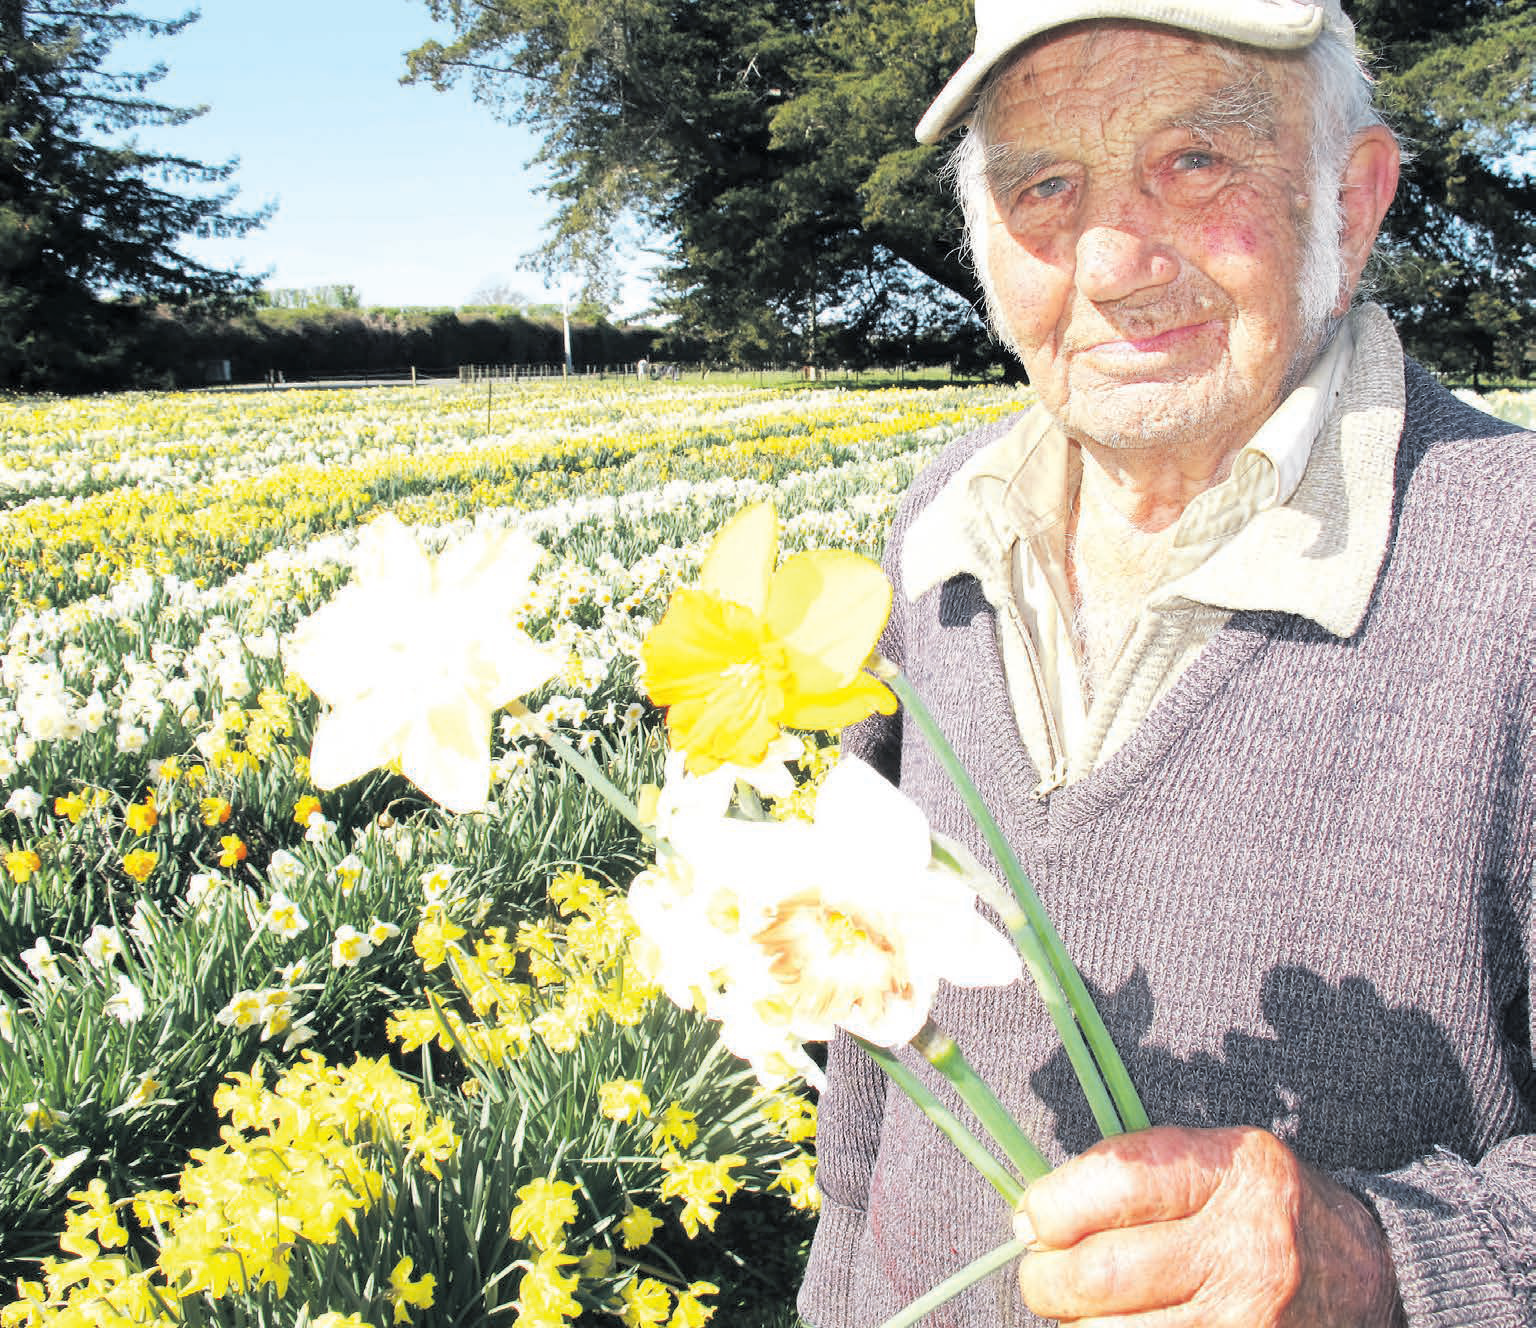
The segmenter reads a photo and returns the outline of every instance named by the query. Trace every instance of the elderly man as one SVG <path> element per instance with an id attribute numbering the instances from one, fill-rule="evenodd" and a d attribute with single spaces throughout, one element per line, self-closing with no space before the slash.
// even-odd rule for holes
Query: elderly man
<path id="1" fill-rule="evenodd" d="M 1536 1325 L 1536 1100 L 1530 995 L 1536 947 L 1536 448 L 1531 437 L 1462 405 L 1405 356 L 1383 311 L 1352 298 L 1397 182 L 1398 146 L 1377 115 L 1341 8 L 1288 0 L 977 0 L 977 48 L 921 121 L 924 142 L 969 122 L 952 166 L 995 329 L 1026 366 L 1040 402 L 1029 414 L 961 439 L 916 481 L 893 527 L 888 558 L 897 600 L 883 647 L 925 696 L 1031 873 L 1137 1082 L 1155 1128 L 1101 1142 L 1032 989 L 945 990 L 934 1013 L 1060 1169 L 1028 1190 L 1016 1220 L 1034 1252 L 936 1311 L 930 1324 L 1294 1325 Z M 1011 1214 L 921 1115 L 847 1042 L 833 1045 L 821 1120 L 823 1212 L 799 1305 L 816 1328 L 874 1325 L 1009 1236 Z M 898 717 L 868 720 L 847 738 L 986 862 L 985 849 L 920 735 Z"/>

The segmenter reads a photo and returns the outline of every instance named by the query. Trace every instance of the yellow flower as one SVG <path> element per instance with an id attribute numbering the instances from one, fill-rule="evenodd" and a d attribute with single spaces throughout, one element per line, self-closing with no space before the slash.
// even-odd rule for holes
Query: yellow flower
<path id="1" fill-rule="evenodd" d="M 72 824 L 77 824 L 88 808 L 88 804 L 85 798 L 78 791 L 56 797 L 54 804 L 55 815 L 67 817 Z"/>
<path id="2" fill-rule="evenodd" d="M 579 867 L 558 873 L 553 879 L 549 887 L 549 893 L 563 917 L 578 912 L 586 912 L 601 901 L 604 893 L 601 884 L 585 874 Z"/>
<path id="3" fill-rule="evenodd" d="M 664 1152 L 674 1141 L 678 1148 L 687 1149 L 697 1140 L 696 1114 L 683 1108 L 679 1103 L 673 1102 L 663 1112 L 657 1125 L 651 1147 L 657 1153 Z"/>
<path id="4" fill-rule="evenodd" d="M 139 835 L 147 834 L 158 822 L 158 813 L 151 799 L 147 799 L 142 803 L 131 804 L 126 810 L 124 819 L 128 829 Z"/>
<path id="5" fill-rule="evenodd" d="M 642 1207 L 631 1207 L 620 1220 L 619 1229 L 622 1241 L 626 1249 L 636 1249 L 649 1243 L 655 1232 L 662 1224 L 649 1209 Z"/>
<path id="6" fill-rule="evenodd" d="M 343 1315 L 335 1311 L 328 1311 L 317 1316 L 310 1321 L 311 1328 L 373 1328 L 357 1313 Z"/>
<path id="7" fill-rule="evenodd" d="M 42 865 L 40 856 L 32 849 L 10 851 L 4 854 L 4 865 L 13 882 L 24 885 Z"/>
<path id="8" fill-rule="evenodd" d="M 320 789 L 333 788 L 398 759 L 404 775 L 448 809 L 467 813 L 485 806 L 490 780 L 491 715 L 560 671 L 563 653 L 536 643 L 517 627 L 517 611 L 542 550 L 520 531 L 481 529 L 432 558 L 400 520 L 386 515 L 370 523 L 359 536 L 354 580 L 298 628 L 288 650 L 287 664 L 330 707 L 319 719 L 310 756 L 310 777 Z"/>
<path id="9" fill-rule="evenodd" d="M 202 821 L 205 826 L 212 827 L 228 822 L 232 813 L 232 806 L 227 800 L 214 796 L 208 796 L 201 799 L 199 803 Z"/>
<path id="10" fill-rule="evenodd" d="M 322 805 L 319 799 L 311 794 L 299 797 L 294 806 L 292 818 L 295 823 L 301 826 L 307 826 L 312 815 L 322 811 Z"/>
<path id="11" fill-rule="evenodd" d="M 225 835 L 220 838 L 221 849 L 218 860 L 219 865 L 228 869 L 236 866 L 248 856 L 248 848 L 238 835 Z"/>
<path id="12" fill-rule="evenodd" d="M 413 950 L 422 959 L 424 968 L 430 971 L 441 965 L 446 959 L 450 945 L 466 934 L 464 929 L 445 919 L 440 921 L 424 921 L 417 928 L 412 938 Z"/>
<path id="13" fill-rule="evenodd" d="M 664 1284 L 652 1278 L 637 1279 L 632 1278 L 619 1290 L 623 1304 L 622 1321 L 627 1328 L 648 1328 L 665 1322 L 671 1305 L 670 1295 Z"/>
<path id="14" fill-rule="evenodd" d="M 705 1295 L 717 1294 L 719 1289 L 715 1284 L 701 1281 L 690 1284 L 686 1291 L 678 1293 L 676 1307 L 667 1328 L 700 1328 L 714 1315 L 715 1307 L 702 1305 L 698 1298 Z"/>
<path id="15" fill-rule="evenodd" d="M 410 1323 L 411 1317 L 408 1307 L 429 1308 L 434 1304 L 435 1276 L 427 1273 L 418 1279 L 412 1280 L 413 1259 L 407 1256 L 400 1259 L 390 1274 L 390 1290 L 387 1294 L 394 1307 L 392 1323 Z"/>
<path id="16" fill-rule="evenodd" d="M 649 1117 L 651 1113 L 650 1101 L 640 1082 L 635 1080 L 614 1080 L 599 1085 L 598 1094 L 601 1113 L 607 1118 L 621 1122 L 632 1121 L 640 1117 Z"/>
<path id="17" fill-rule="evenodd" d="M 641 649 L 650 699 L 665 707 L 672 745 L 686 754 L 689 769 L 703 774 L 725 763 L 752 766 L 762 762 L 782 728 L 838 729 L 876 712 L 892 713 L 897 705 L 890 691 L 863 668 L 888 618 L 892 590 L 881 569 L 864 557 L 844 550 L 822 550 L 792 555 L 777 569 L 777 519 L 770 505 L 746 507 L 718 533 L 702 566 L 698 588 L 679 589 Z"/>
<path id="18" fill-rule="evenodd" d="M 517 1189 L 518 1204 L 510 1216 L 510 1234 L 517 1239 L 526 1239 L 539 1248 L 548 1249 L 562 1242 L 566 1226 L 576 1218 L 578 1209 L 573 1197 L 576 1187 L 568 1182 L 539 1178 Z"/>
<path id="19" fill-rule="evenodd" d="M 152 851 L 135 849 L 128 852 L 122 860 L 123 871 L 135 881 L 142 884 L 158 865 L 159 855 Z"/>
<path id="20" fill-rule="evenodd" d="M 724 1155 L 712 1161 L 703 1159 L 686 1160 L 674 1154 L 663 1159 L 661 1164 L 666 1177 L 660 1188 L 661 1198 L 681 1198 L 685 1204 L 679 1219 L 690 1237 L 695 1237 L 701 1224 L 713 1230 L 715 1221 L 719 1214 L 718 1205 L 732 1196 L 741 1187 L 741 1182 L 730 1175 L 731 1169 L 745 1164 L 745 1157 L 735 1154 Z"/>
<path id="21" fill-rule="evenodd" d="M 578 1275 L 563 1275 L 560 1266 L 579 1262 L 576 1257 L 565 1253 L 562 1247 L 555 1246 L 540 1253 L 519 1283 L 518 1317 L 515 1321 L 516 1328 L 558 1328 L 568 1320 L 578 1317 L 582 1312 L 581 1304 L 569 1294 L 578 1284 Z"/>
<path id="22" fill-rule="evenodd" d="M 789 1197 L 790 1204 L 796 1209 L 814 1211 L 820 1208 L 820 1194 L 815 1182 L 815 1158 L 803 1156 L 784 1161 L 780 1166 L 776 1179 L 769 1185 L 769 1189 L 783 1189 Z"/>

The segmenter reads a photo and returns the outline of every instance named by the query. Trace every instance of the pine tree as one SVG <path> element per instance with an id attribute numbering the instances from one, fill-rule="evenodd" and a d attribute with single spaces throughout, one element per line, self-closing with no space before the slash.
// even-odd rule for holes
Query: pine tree
<path id="1" fill-rule="evenodd" d="M 201 264 L 175 248 L 183 236 L 238 235 L 261 223 L 267 214 L 231 212 L 232 188 L 206 190 L 229 179 L 235 164 L 208 165 L 188 158 L 148 150 L 119 137 L 133 128 L 180 125 L 206 109 L 170 107 L 145 94 L 166 73 L 164 65 L 133 73 L 111 72 L 106 64 L 114 42 L 129 35 L 171 36 L 196 19 L 195 13 L 163 21 L 123 10 L 123 0 L 0 0 L 0 389 L 75 391 L 117 386 L 132 374 L 134 338 L 153 304 L 223 306 L 251 295 L 256 279 Z"/>

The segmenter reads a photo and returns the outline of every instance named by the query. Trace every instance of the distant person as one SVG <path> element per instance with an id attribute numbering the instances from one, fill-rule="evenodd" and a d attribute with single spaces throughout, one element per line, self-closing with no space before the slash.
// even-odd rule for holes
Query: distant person
<path id="1" fill-rule="evenodd" d="M 896 597 L 883 648 L 926 698 L 1038 887 L 1143 1095 L 1154 1128 L 1102 1142 L 1033 987 L 942 991 L 933 1015 L 1056 1165 L 1022 1199 L 1016 1227 L 1036 1249 L 923 1321 L 953 1328 L 1010 1328 L 1048 1321 L 1134 1328 L 1437 1328 L 1536 1325 L 1536 1082 L 1531 1028 L 1536 916 L 1536 438 L 1458 401 L 1405 354 L 1384 310 L 1358 298 L 1360 279 L 1398 181 L 1399 145 L 1380 117 L 1339 0 L 976 0 L 976 48 L 918 125 L 924 143 L 966 124 L 952 167 L 992 325 L 1026 368 L 1039 404 L 952 444 L 909 488 L 886 547 Z M 818 1139 L 823 1206 L 799 1306 L 815 1328 L 872 1326 L 1009 1238 L 1012 1215 L 948 1142 L 847 1038 L 832 1044 Z M 932 751 L 900 713 L 849 730 L 844 749 L 872 761 L 986 864 L 993 861 Z"/>
<path id="2" fill-rule="evenodd" d="M 637 376 L 640 381 L 646 381 L 649 376 L 649 363 L 647 359 L 643 357 L 637 361 Z"/>

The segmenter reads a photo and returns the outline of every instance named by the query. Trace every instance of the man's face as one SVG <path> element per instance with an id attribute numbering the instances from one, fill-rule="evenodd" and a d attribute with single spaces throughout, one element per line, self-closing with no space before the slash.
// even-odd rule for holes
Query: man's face
<path id="1" fill-rule="evenodd" d="M 1213 44 L 1158 29 L 1115 26 L 1080 30 L 1041 42 L 1003 75 L 986 118 L 989 194 L 981 247 L 997 313 L 1047 408 L 1073 437 L 1115 448 L 1165 448 L 1234 454 L 1252 435 L 1306 368 L 1321 329 L 1303 326 L 1297 298 L 1307 223 L 1305 90 L 1299 70 L 1273 61 L 1242 64 Z"/>

